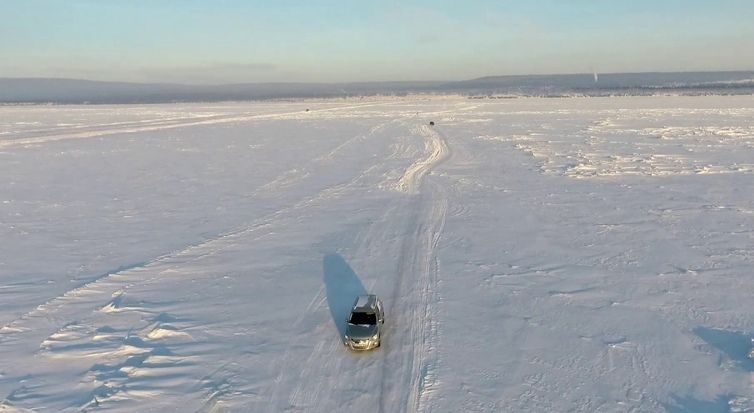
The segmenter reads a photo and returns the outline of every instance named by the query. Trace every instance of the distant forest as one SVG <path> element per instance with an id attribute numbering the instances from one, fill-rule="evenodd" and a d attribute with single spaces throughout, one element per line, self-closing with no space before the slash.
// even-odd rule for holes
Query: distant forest
<path id="1" fill-rule="evenodd" d="M 181 102 L 237 101 L 295 98 L 327 98 L 384 95 L 404 95 L 418 93 L 443 94 L 459 94 L 471 96 L 540 96 L 549 97 L 671 94 L 754 94 L 754 71 L 733 72 L 628 73 L 506 76 L 493 76 L 463 81 L 324 83 L 254 83 L 215 85 L 153 84 L 42 78 L 0 78 L 0 104 L 41 103 L 76 104 L 156 103 Z"/>

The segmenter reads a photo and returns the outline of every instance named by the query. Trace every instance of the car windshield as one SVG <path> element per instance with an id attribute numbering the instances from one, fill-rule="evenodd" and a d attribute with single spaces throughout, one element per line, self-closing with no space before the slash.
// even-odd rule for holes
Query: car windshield
<path id="1" fill-rule="evenodd" d="M 349 322 L 350 324 L 365 325 L 372 325 L 376 324 L 376 315 L 373 313 L 356 312 L 352 312 Z"/>

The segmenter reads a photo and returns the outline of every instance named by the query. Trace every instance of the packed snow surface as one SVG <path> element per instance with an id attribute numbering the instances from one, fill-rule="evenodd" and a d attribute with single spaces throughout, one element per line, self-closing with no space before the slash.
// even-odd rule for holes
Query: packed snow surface
<path id="1" fill-rule="evenodd" d="M 0 106 L 0 412 L 336 412 L 557 412 L 754 412 L 754 361 L 750 358 L 754 316 L 754 97 L 649 97 L 488 100 L 440 97 L 249 103 L 94 106 Z M 377 293 L 386 305 L 386 323 L 381 349 L 362 353 L 347 351 L 341 337 L 347 312 L 356 295 Z"/>

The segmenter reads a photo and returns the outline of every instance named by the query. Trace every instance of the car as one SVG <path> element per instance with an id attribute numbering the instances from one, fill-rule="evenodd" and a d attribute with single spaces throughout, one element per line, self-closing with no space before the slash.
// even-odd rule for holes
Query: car
<path id="1" fill-rule="evenodd" d="M 346 326 L 344 338 L 344 344 L 352 350 L 368 350 L 380 347 L 381 343 L 381 338 L 385 317 L 382 302 L 376 295 L 371 294 L 369 295 L 360 295 L 355 300 L 349 315 L 346 320 Z"/>

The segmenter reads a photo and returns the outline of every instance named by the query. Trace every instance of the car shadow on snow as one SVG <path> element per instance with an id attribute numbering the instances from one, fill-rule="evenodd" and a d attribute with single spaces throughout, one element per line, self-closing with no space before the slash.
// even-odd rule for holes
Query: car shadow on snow
<path id="1" fill-rule="evenodd" d="M 323 259 L 323 274 L 327 297 L 327 301 L 333 321 L 341 337 L 345 334 L 346 324 L 346 319 L 357 296 L 366 294 L 366 290 L 358 276 L 340 254 L 326 254 Z"/>
<path id="2" fill-rule="evenodd" d="M 722 395 L 712 400 L 701 400 L 690 397 L 683 397 L 673 396 L 673 403 L 663 404 L 663 406 L 668 413 L 730 413 L 731 411 L 729 405 L 730 397 Z"/>
<path id="3" fill-rule="evenodd" d="M 752 350 L 752 338 L 750 335 L 740 332 L 701 327 L 698 327 L 693 330 L 695 334 L 711 346 L 717 349 L 722 353 L 736 366 L 748 372 L 754 372 L 754 361 L 749 357 Z"/>
<path id="4" fill-rule="evenodd" d="M 703 327 L 693 328 L 694 333 L 708 345 L 710 349 L 715 349 L 718 353 L 718 364 L 729 366 L 749 372 L 754 371 L 754 361 L 750 357 L 752 350 L 752 336 L 742 332 Z M 736 404 L 737 397 L 732 394 L 722 394 L 711 400 L 698 399 L 692 396 L 686 396 L 672 395 L 672 402 L 662 405 L 668 413 L 728 413 L 733 411 L 732 406 Z"/>

